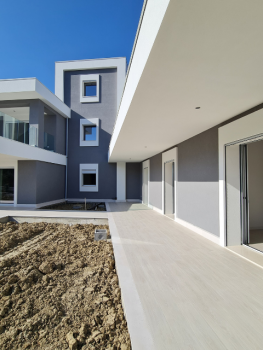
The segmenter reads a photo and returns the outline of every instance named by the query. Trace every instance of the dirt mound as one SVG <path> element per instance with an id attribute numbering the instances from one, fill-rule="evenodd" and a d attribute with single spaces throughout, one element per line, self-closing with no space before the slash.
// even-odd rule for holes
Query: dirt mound
<path id="1" fill-rule="evenodd" d="M 26 223 L 19 224 L 15 222 L 9 222 L 5 223 L 0 223 L 0 254 L 2 254 L 33 237 L 42 233 L 45 229 L 47 225 L 46 223 L 36 223 L 29 225 Z"/>
<path id="2" fill-rule="evenodd" d="M 89 350 L 93 349 L 130 350 L 130 339 L 121 303 L 121 295 L 115 268 L 112 243 L 104 241 L 94 242 L 94 234 L 95 228 L 108 228 L 108 226 L 82 225 L 44 224 L 40 223 L 39 226 L 35 224 L 16 224 L 14 232 L 24 232 L 25 226 L 29 232 L 37 227 L 51 234 L 32 248 L 9 258 L 10 254 L 0 260 L 0 349 L 6 350 L 21 349 L 76 349 Z"/>

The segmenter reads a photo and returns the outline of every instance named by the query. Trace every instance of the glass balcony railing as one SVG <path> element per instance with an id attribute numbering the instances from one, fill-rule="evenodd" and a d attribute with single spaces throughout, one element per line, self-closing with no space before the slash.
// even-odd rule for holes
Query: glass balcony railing
<path id="1" fill-rule="evenodd" d="M 55 152 L 53 151 L 55 151 L 55 147 L 54 136 L 45 132 L 44 133 L 44 149 L 47 150 Z"/>
<path id="2" fill-rule="evenodd" d="M 27 122 L 19 120 L 0 112 L 0 136 L 13 140 L 27 144 L 29 144 L 29 122 Z"/>
<path id="3" fill-rule="evenodd" d="M 38 134 L 39 132 L 38 125 L 29 125 L 29 122 L 20 120 L 10 116 L 1 112 L 0 113 L 0 136 L 29 145 L 33 147 L 39 147 L 39 143 Z M 44 144 L 43 148 L 50 151 L 55 152 L 55 140 L 54 136 L 44 131 Z"/>

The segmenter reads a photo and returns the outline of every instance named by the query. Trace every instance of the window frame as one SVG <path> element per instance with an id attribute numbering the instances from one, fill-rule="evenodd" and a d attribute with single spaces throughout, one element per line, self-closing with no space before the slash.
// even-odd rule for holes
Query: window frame
<path id="1" fill-rule="evenodd" d="M 85 75 L 80 75 L 80 102 L 83 103 L 90 103 L 99 102 L 100 100 L 100 75 L 98 74 L 87 74 Z M 96 84 L 96 95 L 92 96 L 85 96 L 85 85 L 89 83 L 93 83 L 95 82 Z"/>
<path id="2" fill-rule="evenodd" d="M 99 189 L 98 182 L 98 164 L 80 164 L 79 173 L 79 191 L 82 192 L 98 192 L 98 187 Z M 91 173 L 96 174 L 96 185 L 84 185 L 83 182 L 83 175 L 86 173 Z"/>
<path id="3" fill-rule="evenodd" d="M 79 136 L 80 146 L 99 146 L 99 118 L 93 118 L 89 119 L 83 118 L 84 119 L 80 119 L 80 134 Z M 84 140 L 84 127 L 87 126 L 96 126 L 96 140 L 93 141 L 89 140 Z"/>

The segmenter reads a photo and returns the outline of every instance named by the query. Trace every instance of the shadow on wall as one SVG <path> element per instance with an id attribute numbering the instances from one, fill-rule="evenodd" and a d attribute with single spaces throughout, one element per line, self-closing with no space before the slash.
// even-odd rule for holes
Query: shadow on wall
<path id="1" fill-rule="evenodd" d="M 218 146 L 218 127 L 214 127 L 178 145 L 178 173 L 177 196 L 177 217 L 181 219 L 213 234 L 219 237 L 219 203 Z"/>
<path id="2" fill-rule="evenodd" d="M 150 174 L 149 195 L 149 204 L 161 210 L 162 210 L 162 153 L 159 153 L 150 159 Z"/>

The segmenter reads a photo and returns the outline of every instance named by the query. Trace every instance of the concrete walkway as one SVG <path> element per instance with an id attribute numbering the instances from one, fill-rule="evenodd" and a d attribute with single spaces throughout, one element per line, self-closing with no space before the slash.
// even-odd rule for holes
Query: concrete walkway
<path id="1" fill-rule="evenodd" d="M 263 337 L 263 269 L 219 246 L 152 210 L 129 210 L 132 203 L 111 203 L 106 205 L 110 210 L 108 215 L 115 253 L 116 263 L 122 291 L 123 301 L 134 350 L 156 349 L 160 350 L 189 349 L 199 350 L 232 349 L 262 349 Z"/>

